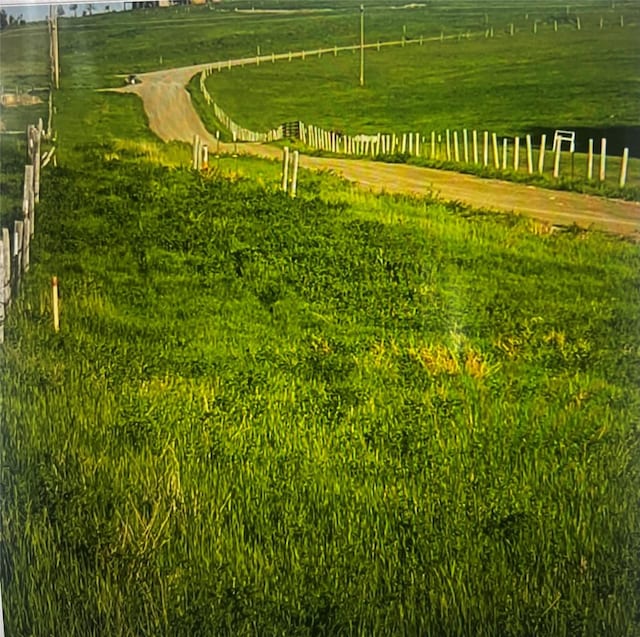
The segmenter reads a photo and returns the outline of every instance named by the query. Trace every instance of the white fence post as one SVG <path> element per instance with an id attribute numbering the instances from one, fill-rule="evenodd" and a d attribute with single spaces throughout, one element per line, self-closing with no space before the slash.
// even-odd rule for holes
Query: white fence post
<path id="1" fill-rule="evenodd" d="M 531 135 L 527 133 L 526 137 L 527 157 L 527 166 L 528 174 L 533 174 L 533 161 L 532 140 Z"/>
<path id="2" fill-rule="evenodd" d="M 520 139 L 517 135 L 514 139 L 514 162 L 513 167 L 515 172 L 518 172 L 519 168 L 519 163 L 520 143 Z"/>
<path id="3" fill-rule="evenodd" d="M 296 149 L 293 153 L 293 161 L 291 183 L 291 189 L 290 195 L 293 199 L 296 197 L 297 187 L 298 172 L 299 162 L 299 153 Z"/>
<path id="4" fill-rule="evenodd" d="M 542 134 L 541 139 L 539 152 L 538 163 L 538 172 L 543 175 L 544 169 L 544 165 L 546 145 L 546 134 Z"/>
<path id="5" fill-rule="evenodd" d="M 505 136 L 503 139 L 502 160 L 502 169 L 505 170 L 507 169 L 508 149 L 508 140 Z"/>
<path id="6" fill-rule="evenodd" d="M 627 173 L 629 152 L 629 148 L 625 146 L 623 153 L 621 167 L 620 178 L 619 182 L 620 188 L 624 188 L 626 184 Z"/>
<path id="7" fill-rule="evenodd" d="M 499 151 L 497 137 L 496 133 L 492 133 L 492 140 L 494 160 L 494 165 L 496 169 L 500 169 L 500 164 Z"/>
<path id="8" fill-rule="evenodd" d="M 450 131 L 447 127 L 446 132 L 446 157 L 447 161 L 451 161 L 451 146 Z"/>
<path id="9" fill-rule="evenodd" d="M 594 142 L 593 138 L 590 138 L 588 144 L 587 170 L 587 178 L 589 181 L 592 180 L 593 176 Z"/>
<path id="10" fill-rule="evenodd" d="M 458 132 L 457 130 L 453 132 L 454 144 L 454 155 L 455 161 L 459 163 L 460 162 L 459 143 L 458 136 Z"/>
<path id="11" fill-rule="evenodd" d="M 289 155 L 289 147 L 284 146 L 283 151 L 282 176 L 281 188 L 282 187 L 283 192 L 287 192 L 288 186 L 288 177 Z"/>
<path id="12" fill-rule="evenodd" d="M 479 154 L 478 139 L 478 135 L 477 130 L 474 129 L 472 132 L 473 152 L 473 160 L 476 165 L 479 163 Z"/>
<path id="13" fill-rule="evenodd" d="M 0 284 L 4 289 L 4 302 L 6 307 L 10 305 L 12 291 L 11 288 L 11 250 L 9 229 L 5 227 L 2 230 L 2 259 L 4 267 L 4 280 L 0 280 Z"/>
<path id="14" fill-rule="evenodd" d="M 469 162 L 469 152 L 468 133 L 467 128 L 463 129 L 463 148 L 464 162 L 468 164 Z"/>
<path id="15" fill-rule="evenodd" d="M 489 135 L 488 131 L 484 131 L 483 138 L 483 164 L 486 168 L 489 163 Z"/>
<path id="16" fill-rule="evenodd" d="M 607 142 L 606 138 L 602 138 L 601 141 L 600 164 L 599 178 L 601 182 L 605 181 L 606 175 L 606 148 Z"/>

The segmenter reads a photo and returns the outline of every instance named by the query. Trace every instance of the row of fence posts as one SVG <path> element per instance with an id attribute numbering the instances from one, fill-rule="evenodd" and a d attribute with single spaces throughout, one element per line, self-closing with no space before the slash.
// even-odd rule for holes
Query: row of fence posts
<path id="1" fill-rule="evenodd" d="M 517 173 L 520 169 L 520 157 L 521 141 L 526 149 L 526 167 L 528 174 L 544 173 L 547 148 L 547 136 L 543 133 L 537 150 L 538 156 L 535 164 L 532 136 L 528 134 L 522 138 L 518 136 L 499 139 L 496 133 L 483 131 L 480 136 L 477 130 L 470 131 L 466 129 L 460 131 L 447 129 L 444 133 L 431 132 L 426 138 L 419 133 L 360 135 L 350 136 L 334 131 L 328 131 L 312 125 L 306 125 L 299 122 L 300 140 L 311 149 L 350 156 L 371 157 L 401 154 L 437 161 L 480 165 L 506 171 L 511 168 Z M 602 137 L 600 148 L 599 181 L 606 180 L 607 139 Z M 626 186 L 629 150 L 625 147 L 621 161 L 619 183 L 620 187 Z M 553 176 L 559 179 L 562 154 L 561 144 L 555 144 L 549 151 L 555 154 Z M 594 165 L 594 140 L 590 138 L 587 159 L 587 179 L 593 179 Z M 512 161 L 508 161 L 511 153 Z"/>
<path id="2" fill-rule="evenodd" d="M 278 127 L 264 133 L 252 131 L 237 124 L 213 99 L 205 85 L 205 79 L 211 73 L 210 69 L 204 69 L 200 75 L 200 89 L 208 105 L 212 107 L 216 119 L 234 136 L 234 140 L 246 142 L 256 142 L 260 143 L 276 141 L 282 138 L 282 130 Z"/>
<path id="3" fill-rule="evenodd" d="M 30 270 L 30 251 L 31 241 L 35 231 L 35 219 L 36 205 L 39 201 L 40 193 L 40 178 L 41 170 L 52 157 L 55 147 L 46 156 L 46 163 L 41 158 L 41 143 L 43 136 L 43 123 L 41 118 L 36 126 L 30 125 L 27 130 L 27 163 L 24 169 L 23 198 L 20 218 L 14 221 L 13 232 L 7 227 L 2 227 L 2 253 L 0 259 L 0 343 L 4 343 L 4 332 L 5 320 L 13 298 L 19 292 L 22 275 Z"/>

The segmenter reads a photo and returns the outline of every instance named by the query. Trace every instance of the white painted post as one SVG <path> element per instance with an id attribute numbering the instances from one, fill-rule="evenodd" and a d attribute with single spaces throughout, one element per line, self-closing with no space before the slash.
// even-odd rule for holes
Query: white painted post
<path id="1" fill-rule="evenodd" d="M 484 140 L 483 157 L 483 163 L 485 167 L 488 166 L 489 162 L 489 135 L 488 131 L 484 131 L 483 142 Z"/>
<path id="2" fill-rule="evenodd" d="M 208 170 L 208 145 L 204 144 L 203 143 L 202 149 L 202 153 L 203 157 L 202 162 L 202 169 L 206 170 L 207 168 Z"/>
<path id="3" fill-rule="evenodd" d="M 508 143 L 508 139 L 505 137 L 503 140 L 502 164 L 502 170 L 506 170 L 507 168 Z"/>
<path id="4" fill-rule="evenodd" d="M 527 133 L 526 137 L 527 157 L 527 166 L 528 174 L 533 174 L 533 161 L 532 140 L 531 135 Z"/>
<path id="5" fill-rule="evenodd" d="M 555 143 L 555 157 L 554 164 L 553 177 L 557 179 L 559 177 L 561 157 L 561 142 L 559 138 L 556 138 Z"/>
<path id="6" fill-rule="evenodd" d="M 402 138 L 401 153 L 404 154 L 406 153 L 407 141 L 406 137 L 406 133 L 403 133 Z"/>
<path id="7" fill-rule="evenodd" d="M 457 130 L 453 132 L 454 150 L 454 158 L 457 163 L 461 162 L 460 161 L 459 144 L 458 136 L 458 132 Z"/>
<path id="8" fill-rule="evenodd" d="M 601 182 L 605 181 L 606 175 L 606 148 L 607 142 L 606 138 L 602 138 L 601 141 L 600 164 L 599 178 Z"/>
<path id="9" fill-rule="evenodd" d="M 514 30 L 514 25 L 512 22 L 510 25 L 510 35 L 513 36 L 515 31 Z"/>
<path id="10" fill-rule="evenodd" d="M 594 142 L 593 138 L 590 138 L 588 144 L 587 170 L 587 178 L 589 181 L 592 180 L 593 176 Z"/>
<path id="11" fill-rule="evenodd" d="M 515 172 L 518 172 L 519 168 L 520 141 L 519 135 L 514 138 L 514 160 L 513 167 Z"/>
<path id="12" fill-rule="evenodd" d="M 435 131 L 431 131 L 431 151 L 430 160 L 434 160 L 436 156 L 436 135 Z"/>
<path id="13" fill-rule="evenodd" d="M 469 164 L 469 146 L 468 133 L 467 128 L 463 129 L 463 149 L 464 159 L 465 163 Z"/>
<path id="14" fill-rule="evenodd" d="M 58 279 L 55 275 L 52 279 L 52 304 L 53 322 L 54 330 L 57 334 L 60 330 L 59 315 L 59 302 L 58 283 Z"/>
<path id="15" fill-rule="evenodd" d="M 418 158 L 420 155 L 420 134 L 416 132 L 415 137 L 415 154 Z"/>
<path id="16" fill-rule="evenodd" d="M 494 165 L 497 170 L 499 170 L 500 166 L 499 147 L 496 133 L 492 133 L 492 140 L 494 160 Z"/>
<path id="17" fill-rule="evenodd" d="M 537 34 L 537 20 L 534 20 L 533 25 L 533 31 L 534 35 Z"/>
<path id="18" fill-rule="evenodd" d="M 447 127 L 446 132 L 446 157 L 447 161 L 451 161 L 451 146 L 450 131 Z"/>
<path id="19" fill-rule="evenodd" d="M 299 165 L 299 153 L 296 149 L 293 153 L 293 163 L 291 185 L 291 197 L 295 198 L 297 190 L 298 169 Z"/>
<path id="20" fill-rule="evenodd" d="M 624 188 L 626 184 L 627 173 L 629 153 L 629 148 L 625 147 L 623 151 L 619 184 L 620 188 Z"/>
<path id="21" fill-rule="evenodd" d="M 558 30 L 558 24 L 557 20 L 554 20 L 554 32 L 557 32 Z"/>
<path id="22" fill-rule="evenodd" d="M 477 130 L 474 129 L 472 132 L 473 154 L 473 160 L 476 165 L 479 163 L 479 152 L 478 135 Z"/>
<path id="23" fill-rule="evenodd" d="M 538 161 L 538 170 L 539 174 L 543 174 L 544 170 L 544 164 L 546 145 L 546 134 L 542 134 L 541 138 L 539 154 Z"/>
<path id="24" fill-rule="evenodd" d="M 408 151 L 409 155 L 413 155 L 413 134 L 409 133 L 407 134 L 408 140 Z"/>
<path id="25" fill-rule="evenodd" d="M 282 174 L 281 188 L 282 187 L 283 192 L 287 192 L 288 184 L 288 177 L 289 155 L 289 147 L 284 146 L 283 151 Z"/>
<path id="26" fill-rule="evenodd" d="M 199 137 L 196 133 L 194 136 L 193 148 L 192 163 L 192 168 L 197 171 L 198 165 L 198 151 Z"/>
<path id="27" fill-rule="evenodd" d="M 581 29 L 581 22 L 580 17 L 578 17 L 576 18 L 576 22 L 577 30 L 580 31 Z"/>

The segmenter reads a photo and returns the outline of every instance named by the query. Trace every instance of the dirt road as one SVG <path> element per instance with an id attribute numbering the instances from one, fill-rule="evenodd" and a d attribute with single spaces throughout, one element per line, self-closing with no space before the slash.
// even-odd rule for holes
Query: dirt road
<path id="1" fill-rule="evenodd" d="M 490 180 L 458 173 L 399 164 L 390 164 L 361 160 L 301 156 L 300 164 L 304 169 L 331 170 L 349 180 L 375 191 L 398 192 L 418 194 L 435 193 L 447 200 L 456 200 L 475 207 L 506 212 L 518 212 L 549 223 L 560 225 L 575 223 L 584 227 L 592 227 L 617 233 L 640 236 L 640 204 L 541 188 L 497 180 Z M 118 90 L 137 94 L 142 98 L 151 129 L 164 141 L 179 140 L 191 143 L 196 133 L 212 147 L 216 141 L 205 129 L 191 102 L 185 87 L 191 77 L 208 64 L 188 67 L 160 71 L 140 75 L 142 83 L 126 87 Z M 238 145 L 239 153 L 275 158 L 281 157 L 281 150 L 271 146 L 247 143 Z M 248 59 L 231 61 L 233 66 L 249 63 Z M 232 147 L 223 145 L 227 152 Z"/>

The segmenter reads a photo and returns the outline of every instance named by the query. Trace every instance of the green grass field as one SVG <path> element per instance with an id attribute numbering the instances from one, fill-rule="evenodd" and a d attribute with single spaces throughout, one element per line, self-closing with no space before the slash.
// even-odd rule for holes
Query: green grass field
<path id="1" fill-rule="evenodd" d="M 212 96 L 240 125 L 262 132 L 287 121 L 300 120 L 331 130 L 340 130 L 348 134 L 396 133 L 466 128 L 492 131 L 500 135 L 522 135 L 536 128 L 607 127 L 615 125 L 636 125 L 640 120 L 640 40 L 637 29 L 615 30 L 529 34 L 489 39 L 418 43 L 365 51 L 365 88 L 359 88 L 359 54 L 350 52 L 306 59 L 248 66 L 212 74 L 205 83 Z"/>
<path id="2" fill-rule="evenodd" d="M 253 54 L 257 42 L 264 48 L 353 42 L 343 18 L 358 21 L 357 4 L 340 3 L 332 14 L 269 16 L 190 7 L 61 20 L 62 78 L 54 120 L 59 167 L 44 170 L 29 272 L 9 312 L 0 359 L 0 575 L 6 635 L 132 636 L 407 635 L 513 637 L 567 635 L 633 637 L 640 631 L 640 479 L 636 421 L 640 406 L 640 251 L 633 241 L 570 227 L 561 232 L 516 215 L 497 215 L 431 199 L 373 196 L 326 174 L 302 173 L 295 201 L 280 193 L 278 163 L 222 156 L 206 175 L 187 170 L 191 152 L 185 144 L 161 144 L 150 131 L 137 98 L 92 90 L 119 81 L 113 74 Z M 411 28 L 465 30 L 495 19 L 530 24 L 519 4 L 508 8 L 460 1 L 415 12 L 378 7 L 368 9 L 372 37 L 400 34 L 407 15 L 418 16 Z M 24 153 L 19 141 L 0 137 L 2 223 L 12 218 Z M 624 11 L 631 26 L 639 9 L 631 2 L 576 4 L 585 20 Z M 416 47 L 377 53 L 406 80 Z M 570 60 L 562 60 L 563 71 L 583 94 L 601 77 L 595 69 L 572 72 Z M 53 334 L 49 282 L 54 274 L 61 280 L 61 332 Z M 444 43 L 452 52 L 490 47 L 494 65 L 505 51 L 497 40 Z M 628 98 L 611 92 L 606 104 L 619 113 L 638 108 L 631 83 Z M 217 81 L 245 77 L 272 100 L 274 89 L 240 68 Z M 628 77 L 637 45 L 626 41 L 608 55 L 625 60 Z M 566 5 L 538 2 L 535 15 L 563 15 Z M 329 105 L 328 78 L 314 80 L 317 103 Z M 505 131 L 538 121 L 534 108 Z M 586 38 L 561 25 L 587 55 Z M 571 111 L 590 121 L 588 108 L 577 100 Z M 308 59 L 308 70 L 334 62 Z M 345 75 L 354 60 L 339 56 Z"/>
<path id="3" fill-rule="evenodd" d="M 61 168 L 47 174 L 32 272 L 11 316 L 2 354 L 2 574 L 7 634 L 184 635 L 368 634 L 509 635 L 634 635 L 637 626 L 638 482 L 635 418 L 640 401 L 638 369 L 639 256 L 636 245 L 594 233 L 545 234 L 529 220 L 476 213 L 436 202 L 358 194 L 323 177 L 303 175 L 300 200 L 292 201 L 268 186 L 203 177 L 146 163 L 125 150 L 102 148 L 87 157 L 86 168 Z M 47 282 L 53 272 L 61 278 L 62 332 L 52 334 Z"/>

